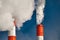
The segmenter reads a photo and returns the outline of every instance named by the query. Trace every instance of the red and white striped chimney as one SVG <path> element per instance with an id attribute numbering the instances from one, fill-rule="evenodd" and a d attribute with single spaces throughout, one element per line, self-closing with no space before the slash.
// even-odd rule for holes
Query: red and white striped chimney
<path id="1" fill-rule="evenodd" d="M 8 40 L 16 40 L 16 27 L 14 26 L 14 28 L 13 26 L 11 30 L 9 30 L 8 35 Z M 17 25 L 16 24 L 14 20 L 14 25 Z"/>
<path id="2" fill-rule="evenodd" d="M 43 31 L 44 28 L 42 24 L 38 24 L 40 25 L 37 25 L 37 40 L 44 40 L 44 29 Z"/>

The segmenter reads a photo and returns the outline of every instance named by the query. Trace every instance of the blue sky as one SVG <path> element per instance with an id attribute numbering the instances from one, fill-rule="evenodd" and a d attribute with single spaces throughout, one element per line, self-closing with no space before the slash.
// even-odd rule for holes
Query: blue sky
<path id="1" fill-rule="evenodd" d="M 45 36 L 45 40 L 60 40 L 60 0 L 46 0 L 46 7 L 44 13 L 45 11 L 45 15 L 44 22 L 43 21 L 44 24 L 44 28 Z"/>
<path id="2" fill-rule="evenodd" d="M 44 11 L 44 15 L 45 15 L 43 23 L 44 25 L 44 35 L 45 33 L 44 39 L 47 40 L 60 40 L 60 0 L 46 0 L 46 6 Z M 36 40 L 36 22 L 35 18 L 36 20 L 35 16 L 36 18 L 35 12 L 35 10 L 31 20 L 24 23 L 23 28 L 22 26 L 21 30 L 17 31 L 19 30 L 16 30 L 17 40 Z M 8 37 L 8 32 L 0 32 L 0 40 L 9 40 L 7 39 Z"/>

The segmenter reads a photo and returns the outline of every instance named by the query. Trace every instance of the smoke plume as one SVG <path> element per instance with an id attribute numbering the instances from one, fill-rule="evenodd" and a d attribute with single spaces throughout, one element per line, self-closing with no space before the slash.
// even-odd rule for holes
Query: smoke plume
<path id="1" fill-rule="evenodd" d="M 34 1 L 35 0 L 0 0 L 0 31 L 12 30 L 10 29 L 15 26 L 13 22 L 14 22 L 15 19 L 16 25 L 18 28 L 22 27 L 23 23 L 27 21 L 28 20 L 30 20 L 33 13 L 33 11 L 35 7 L 34 4 L 35 6 Z M 44 15 L 43 14 L 43 10 L 45 5 L 45 1 L 41 0 L 41 5 L 38 1 L 39 4 L 37 6 L 37 17 L 36 21 L 37 19 L 37 24 L 40 24 L 42 22 Z"/>
<path id="2" fill-rule="evenodd" d="M 23 23 L 26 21 L 31 19 L 32 13 L 34 9 L 34 1 L 32 0 L 26 0 L 28 1 L 22 0 L 0 0 L 0 31 L 12 30 L 10 29 L 15 26 L 13 22 L 15 19 L 16 25 L 18 28 L 21 27 L 22 27 Z"/>

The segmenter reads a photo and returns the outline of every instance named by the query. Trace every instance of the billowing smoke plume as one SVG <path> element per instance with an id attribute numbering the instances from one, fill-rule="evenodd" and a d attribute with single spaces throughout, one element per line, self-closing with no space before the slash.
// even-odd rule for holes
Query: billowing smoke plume
<path id="1" fill-rule="evenodd" d="M 37 4 L 36 13 L 37 11 L 36 16 L 37 24 L 41 24 L 43 20 L 44 16 L 44 12 L 45 4 L 45 0 L 38 0 L 37 2 Z"/>
<path id="2" fill-rule="evenodd" d="M 0 0 L 0 31 L 2 31 L 11 30 L 11 29 L 14 25 L 13 21 L 15 20 L 16 24 L 17 27 L 21 27 L 25 21 L 30 20 L 32 15 L 32 13 L 34 9 L 34 1 L 32 0 Z"/>
<path id="3" fill-rule="evenodd" d="M 0 0 L 0 31 L 12 30 L 10 29 L 14 26 L 15 26 L 13 22 L 15 19 L 16 25 L 18 28 L 22 26 L 25 21 L 30 20 L 33 13 L 33 11 L 35 7 L 34 8 L 35 3 L 34 5 L 34 0 Z M 39 4 L 40 1 L 38 1 L 37 12 L 37 22 L 38 24 L 41 23 L 44 16 L 43 15 L 43 10 L 45 1 L 41 0 L 41 4 L 40 2 Z"/>

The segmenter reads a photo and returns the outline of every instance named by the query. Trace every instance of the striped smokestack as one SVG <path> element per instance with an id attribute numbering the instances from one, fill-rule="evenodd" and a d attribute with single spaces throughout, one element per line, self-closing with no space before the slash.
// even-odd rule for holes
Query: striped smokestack
<path id="1" fill-rule="evenodd" d="M 13 29 L 9 30 L 8 35 L 8 40 L 16 40 L 16 26 L 15 28 L 16 24 L 14 20 L 14 24 L 15 26 L 11 28 Z"/>
<path id="2" fill-rule="evenodd" d="M 43 29 L 44 29 L 42 24 L 38 24 L 40 25 L 37 25 L 37 40 L 44 40 L 44 33 Z"/>

